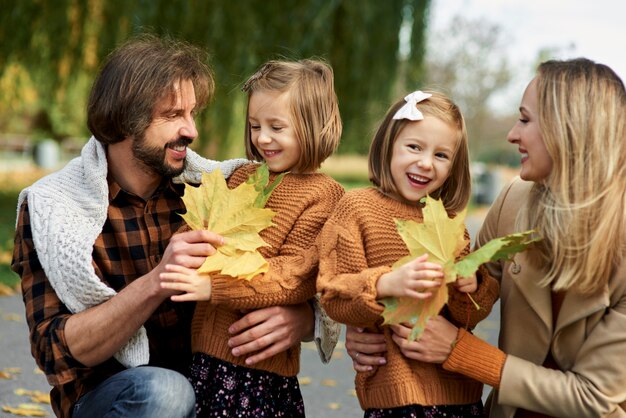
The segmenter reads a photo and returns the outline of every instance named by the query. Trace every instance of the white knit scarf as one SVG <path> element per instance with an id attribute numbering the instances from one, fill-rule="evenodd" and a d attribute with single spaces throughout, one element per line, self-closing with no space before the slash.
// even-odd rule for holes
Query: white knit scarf
<path id="1" fill-rule="evenodd" d="M 81 151 L 81 155 L 68 163 L 64 168 L 41 179 L 21 192 L 18 199 L 18 211 L 26 197 L 28 202 L 33 242 L 40 262 L 49 281 L 59 298 L 72 313 L 80 312 L 104 302 L 116 295 L 116 291 L 109 287 L 98 278 L 92 264 L 93 245 L 101 232 L 107 217 L 109 194 L 107 179 L 107 164 L 105 147 L 92 136 Z M 175 182 L 200 183 L 202 171 L 210 172 L 218 167 L 227 178 L 238 167 L 248 161 L 241 159 L 218 162 L 204 159 L 191 150 L 187 150 L 186 169 L 179 177 L 175 178 Z M 127 368 L 149 363 L 149 346 L 145 328 L 141 327 L 131 339 L 113 356 Z"/>

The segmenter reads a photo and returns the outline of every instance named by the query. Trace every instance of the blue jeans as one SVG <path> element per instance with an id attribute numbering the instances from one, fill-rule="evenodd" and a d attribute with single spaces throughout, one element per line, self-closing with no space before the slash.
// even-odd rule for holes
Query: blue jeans
<path id="1" fill-rule="evenodd" d="M 75 405 L 73 411 L 73 418 L 87 417 L 91 418 L 102 417 L 130 417 L 195 418 L 195 397 L 193 388 L 185 376 L 177 372 L 168 369 L 146 366 L 142 366 L 125 370 L 107 379 L 90 392 L 81 397 Z"/>

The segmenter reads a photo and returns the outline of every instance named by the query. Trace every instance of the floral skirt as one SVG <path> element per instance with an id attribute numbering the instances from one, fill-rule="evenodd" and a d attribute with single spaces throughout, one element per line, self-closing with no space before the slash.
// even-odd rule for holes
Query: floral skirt
<path id="1" fill-rule="evenodd" d="M 270 372 L 242 367 L 223 361 L 202 353 L 195 353 L 192 360 L 190 380 L 196 394 L 196 411 L 199 418 L 210 417 L 304 417 L 304 405 L 297 377 L 284 377 Z"/>
<path id="2" fill-rule="evenodd" d="M 476 417 L 485 418 L 482 402 L 459 405 L 448 405 L 430 406 L 412 405 L 395 408 L 385 409 L 366 409 L 364 416 L 366 418 L 445 418 L 453 418 Z"/>

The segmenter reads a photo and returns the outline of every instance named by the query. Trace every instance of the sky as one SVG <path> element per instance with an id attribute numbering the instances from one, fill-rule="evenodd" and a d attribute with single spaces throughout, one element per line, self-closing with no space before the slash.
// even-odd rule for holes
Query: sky
<path id="1" fill-rule="evenodd" d="M 506 96 L 501 99 L 509 104 L 513 100 L 519 101 L 526 85 L 535 72 L 533 66 L 541 49 L 546 48 L 556 49 L 560 52 L 552 58 L 568 59 L 581 56 L 608 65 L 626 82 L 626 1 L 620 0 L 431 0 L 430 22 L 431 31 L 447 27 L 448 22 L 456 15 L 462 15 L 473 20 L 481 17 L 502 27 L 503 33 L 510 42 L 506 52 L 515 74 L 514 80 Z"/>

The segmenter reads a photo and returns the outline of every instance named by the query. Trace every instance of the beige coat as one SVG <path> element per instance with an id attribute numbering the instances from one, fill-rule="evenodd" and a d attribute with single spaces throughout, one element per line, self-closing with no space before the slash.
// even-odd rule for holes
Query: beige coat
<path id="1" fill-rule="evenodd" d="M 499 390 L 492 393 L 490 417 L 513 418 L 517 407 L 540 411 L 551 416 L 572 418 L 585 417 L 626 417 L 626 262 L 622 263 L 604 291 L 592 296 L 583 296 L 570 292 L 565 297 L 555 326 L 553 326 L 550 289 L 537 286 L 543 274 L 529 263 L 528 253 L 519 253 L 512 261 L 492 263 L 488 266 L 493 276 L 501 281 L 501 326 L 499 346 L 507 354 Z M 532 183 L 522 181 L 518 178 L 503 190 L 489 212 L 477 239 L 477 247 L 491 239 L 515 232 L 515 219 L 519 208 L 527 198 Z M 550 350 L 561 371 L 548 369 L 541 366 Z"/>

